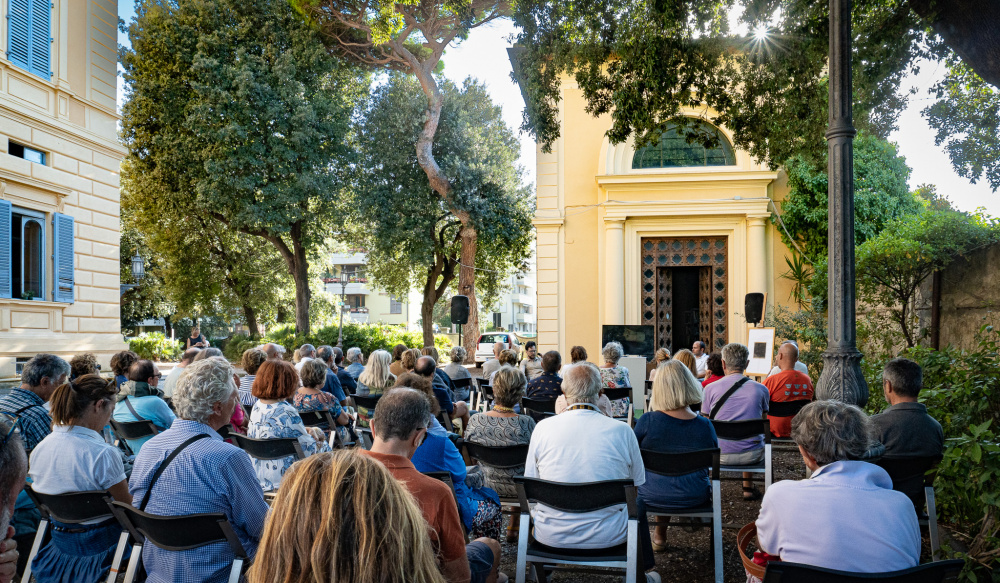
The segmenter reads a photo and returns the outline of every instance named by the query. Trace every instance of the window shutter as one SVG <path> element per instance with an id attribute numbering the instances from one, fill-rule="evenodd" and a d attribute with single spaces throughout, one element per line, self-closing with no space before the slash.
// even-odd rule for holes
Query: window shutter
<path id="1" fill-rule="evenodd" d="M 53 294 L 53 301 L 57 302 L 74 303 L 74 219 L 70 216 L 54 212 L 53 222 L 54 232 L 53 238 L 54 244 L 54 268 L 55 278 Z"/>
<path id="2" fill-rule="evenodd" d="M 29 72 L 36 74 L 46 80 L 51 80 L 50 55 L 52 41 L 50 24 L 51 10 L 51 0 L 21 0 L 31 2 L 31 54 Z"/>
<path id="3" fill-rule="evenodd" d="M 12 237 L 12 219 L 11 212 L 12 206 L 10 201 L 4 200 L 0 200 L 0 298 L 8 299 L 12 298 L 12 259 L 11 255 Z"/>
<path id="4" fill-rule="evenodd" d="M 29 70 L 30 17 L 30 3 L 35 0 L 8 0 L 8 45 L 7 58 L 14 64 L 24 69 Z M 9 234 L 9 224 L 7 228 Z"/>

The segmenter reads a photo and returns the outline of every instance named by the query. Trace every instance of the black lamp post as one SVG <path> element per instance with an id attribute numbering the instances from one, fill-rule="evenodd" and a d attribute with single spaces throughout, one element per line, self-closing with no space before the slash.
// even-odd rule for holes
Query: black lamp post
<path id="1" fill-rule="evenodd" d="M 824 369 L 816 385 L 816 399 L 833 399 L 862 406 L 867 403 L 869 395 L 868 387 L 860 367 L 861 354 L 856 344 L 854 204 L 853 162 L 853 140 L 856 133 L 853 123 L 852 104 L 852 73 L 851 0 L 830 0 L 829 65 L 829 128 L 826 134 L 828 141 L 828 213 L 829 268 L 828 346 L 823 355 Z"/>
<path id="2" fill-rule="evenodd" d="M 139 282 L 145 277 L 145 260 L 136 252 L 131 261 L 131 269 L 133 277 L 137 283 L 133 284 L 120 284 L 120 296 L 123 296 L 126 292 L 139 286 Z"/>
<path id="3" fill-rule="evenodd" d="M 331 283 L 341 284 L 341 304 L 338 337 L 337 347 L 343 349 L 343 320 L 344 312 L 349 309 L 345 304 L 346 286 L 349 284 L 352 277 L 359 277 L 362 271 L 348 272 L 342 268 L 338 278 Z"/>

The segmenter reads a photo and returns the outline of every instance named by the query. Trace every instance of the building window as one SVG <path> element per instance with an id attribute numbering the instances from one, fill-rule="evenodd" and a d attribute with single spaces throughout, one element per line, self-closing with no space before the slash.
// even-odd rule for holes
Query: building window
<path id="1" fill-rule="evenodd" d="M 48 81 L 51 80 L 50 57 L 52 40 L 50 23 L 51 13 L 51 0 L 8 0 L 8 19 L 7 58 L 13 64 Z"/>
<path id="2" fill-rule="evenodd" d="M 402 302 L 395 297 L 390 295 L 390 314 L 402 314 Z"/>
<path id="3" fill-rule="evenodd" d="M 736 165 L 733 147 L 719 129 L 701 120 L 697 120 L 692 128 L 679 126 L 675 124 L 667 124 L 661 133 L 658 141 L 637 150 L 633 156 L 632 169 Z M 686 133 L 691 128 L 697 133 L 714 141 L 717 145 L 713 147 L 706 147 L 698 141 L 692 143 L 687 140 Z"/>
<path id="4" fill-rule="evenodd" d="M 27 146 L 13 142 L 9 142 L 8 153 L 13 156 L 18 157 L 37 164 L 45 165 L 46 153 Z"/>
<path id="5" fill-rule="evenodd" d="M 345 298 L 346 305 L 350 307 L 355 309 L 365 307 L 365 295 L 361 294 L 348 294 Z"/>
<path id="6" fill-rule="evenodd" d="M 39 211 L 13 207 L 9 201 L 0 200 L 0 298 L 35 300 L 46 300 L 47 292 L 51 290 L 51 301 L 72 303 L 74 299 L 74 222 L 72 217 L 58 213 L 52 213 L 52 238 L 48 236 L 46 214 Z M 46 282 L 50 264 L 55 279 L 54 284 L 49 288 Z"/>
<path id="7" fill-rule="evenodd" d="M 493 326 L 498 329 L 502 327 L 502 313 L 498 313 L 494 312 L 492 317 L 493 321 Z"/>

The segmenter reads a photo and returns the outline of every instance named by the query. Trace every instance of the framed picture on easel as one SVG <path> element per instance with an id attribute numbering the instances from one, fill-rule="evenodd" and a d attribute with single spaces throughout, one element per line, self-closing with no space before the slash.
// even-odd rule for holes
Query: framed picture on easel
<path id="1" fill-rule="evenodd" d="M 765 376 L 771 371 L 773 358 L 775 338 L 775 328 L 761 327 L 763 328 L 750 328 L 748 334 L 749 364 L 745 373 L 748 375 L 756 375 Z"/>

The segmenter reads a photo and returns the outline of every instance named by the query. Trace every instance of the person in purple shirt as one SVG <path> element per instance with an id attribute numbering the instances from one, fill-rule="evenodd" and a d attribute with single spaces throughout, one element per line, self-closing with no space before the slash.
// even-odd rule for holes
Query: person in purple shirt
<path id="1" fill-rule="evenodd" d="M 816 401 L 803 408 L 793 419 L 791 433 L 807 468 L 812 472 L 810 478 L 803 480 L 783 480 L 767 488 L 756 524 L 760 550 L 779 556 L 780 560 L 858 573 L 874 573 L 901 570 L 916 566 L 920 560 L 921 537 L 914 505 L 905 494 L 892 490 L 892 481 L 884 469 L 862 460 L 870 446 L 871 427 L 869 419 L 858 407 L 835 401 Z"/>
<path id="2" fill-rule="evenodd" d="M 722 348 L 723 368 L 726 376 L 719 380 L 705 387 L 705 398 L 701 407 L 702 415 L 721 421 L 734 421 L 759 419 L 768 411 L 769 391 L 764 385 L 751 380 L 743 374 L 749 362 L 749 352 L 746 346 L 738 343 L 731 343 Z M 736 441 L 720 440 L 721 464 L 733 466 L 758 464 L 764 457 L 763 434 L 752 439 Z M 752 485 L 749 473 L 744 473 L 743 490 L 744 500 L 758 500 L 762 495 Z"/>

